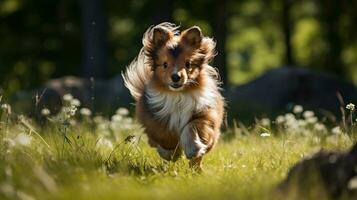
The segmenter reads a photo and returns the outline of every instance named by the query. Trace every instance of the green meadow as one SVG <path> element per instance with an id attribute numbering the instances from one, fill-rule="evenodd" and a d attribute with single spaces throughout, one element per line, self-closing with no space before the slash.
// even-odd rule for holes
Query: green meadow
<path id="1" fill-rule="evenodd" d="M 154 149 L 149 147 L 140 125 L 131 117 L 127 109 L 119 108 L 115 115 L 108 118 L 96 115 L 86 108 L 79 108 L 80 103 L 67 94 L 64 99 L 66 105 L 59 114 L 53 115 L 46 109 L 42 110 L 43 120 L 36 124 L 31 118 L 13 113 L 10 105 L 3 102 L 1 106 L 0 147 L 0 199 L 18 199 L 22 200 L 45 199 L 210 199 L 274 199 L 278 197 L 276 187 L 285 177 L 290 167 L 300 160 L 322 149 L 333 150 L 345 150 L 353 146 L 355 132 L 355 121 L 339 122 L 335 124 L 327 123 L 324 117 L 317 117 L 314 112 L 305 110 L 300 106 L 296 106 L 290 111 L 273 119 L 263 118 L 248 126 L 236 121 L 224 130 L 216 148 L 204 157 L 202 173 L 189 168 L 187 159 L 183 158 L 174 163 L 165 161 L 160 158 Z"/>

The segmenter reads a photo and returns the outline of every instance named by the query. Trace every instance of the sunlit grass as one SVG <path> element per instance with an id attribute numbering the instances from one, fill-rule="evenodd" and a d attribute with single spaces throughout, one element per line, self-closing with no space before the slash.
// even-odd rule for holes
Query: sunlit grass
<path id="1" fill-rule="evenodd" d="M 42 128 L 35 125 L 31 120 L 24 117 L 20 119 L 3 108 L 1 115 L 0 146 L 0 199 L 124 199 L 276 199 L 274 189 L 279 182 L 284 179 L 289 168 L 295 163 L 306 156 L 323 148 L 342 150 L 349 148 L 353 143 L 353 139 L 342 130 L 333 130 L 324 126 L 312 113 L 304 114 L 302 110 L 297 107 L 289 114 L 279 117 L 275 120 L 264 119 L 258 120 L 256 124 L 249 128 L 235 126 L 223 133 L 220 141 L 216 148 L 204 158 L 204 172 L 199 173 L 188 168 L 188 161 L 184 158 L 175 163 L 163 161 L 157 154 L 155 150 L 149 147 L 139 125 L 132 121 L 125 109 L 119 109 L 115 115 L 109 119 L 98 116 L 91 118 L 91 113 L 85 112 L 75 118 L 77 108 L 69 103 L 58 116 L 46 116 L 47 124 Z"/>

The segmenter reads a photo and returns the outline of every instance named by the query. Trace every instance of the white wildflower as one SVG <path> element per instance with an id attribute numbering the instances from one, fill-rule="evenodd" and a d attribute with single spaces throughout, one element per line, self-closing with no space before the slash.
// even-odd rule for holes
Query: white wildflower
<path id="1" fill-rule="evenodd" d="M 348 185 L 348 189 L 352 190 L 356 190 L 357 188 L 357 176 L 355 176 L 349 180 Z"/>
<path id="2" fill-rule="evenodd" d="M 260 121 L 262 126 L 270 126 L 270 122 L 271 124 L 270 119 L 266 118 L 262 118 L 264 119 L 260 119 L 262 120 Z"/>
<path id="3" fill-rule="evenodd" d="M 117 115 L 113 115 L 111 118 L 111 119 L 113 122 L 117 122 L 121 121 L 122 117 L 121 115 L 115 114 Z"/>
<path id="4" fill-rule="evenodd" d="M 314 123 L 318 122 L 318 118 L 316 117 L 310 117 L 306 119 L 307 123 L 312 124 L 316 124 Z"/>
<path id="5" fill-rule="evenodd" d="M 300 127 L 305 127 L 306 126 L 308 122 L 304 120 L 300 119 L 297 121 L 297 122 Z"/>
<path id="6" fill-rule="evenodd" d="M 63 96 L 63 100 L 69 102 L 71 102 L 73 100 L 73 96 L 70 94 L 66 94 Z"/>
<path id="7" fill-rule="evenodd" d="M 294 115 L 291 113 L 287 113 L 283 116 L 286 118 L 284 119 L 288 121 L 291 120 L 295 120 L 296 119 Z"/>
<path id="8" fill-rule="evenodd" d="M 320 123 L 316 123 L 315 125 L 314 123 L 314 129 L 319 132 L 322 132 L 326 131 L 326 128 L 324 124 Z"/>
<path id="9" fill-rule="evenodd" d="M 7 103 L 3 104 L 2 103 L 1 108 L 3 110 L 7 110 L 9 106 L 9 104 L 5 104 Z"/>
<path id="10" fill-rule="evenodd" d="M 73 126 L 77 125 L 77 121 L 74 119 L 69 119 L 68 122 L 71 126 Z"/>
<path id="11" fill-rule="evenodd" d="M 103 117 L 98 115 L 99 116 L 95 116 L 93 119 L 93 120 L 95 123 L 100 125 L 104 120 Z"/>
<path id="12" fill-rule="evenodd" d="M 118 108 L 116 112 L 116 114 L 120 115 L 125 116 L 129 114 L 129 110 L 127 108 L 121 107 L 122 108 Z"/>
<path id="13" fill-rule="evenodd" d="M 98 147 L 106 149 L 111 149 L 109 150 L 113 149 L 113 145 L 111 141 L 107 139 L 103 138 L 100 138 L 96 144 Z"/>
<path id="14" fill-rule="evenodd" d="M 346 109 L 351 110 L 349 111 L 354 111 L 355 109 L 355 105 L 352 103 L 350 103 L 346 105 Z"/>
<path id="15" fill-rule="evenodd" d="M 32 138 L 32 137 L 27 134 L 23 133 L 21 133 L 17 135 L 15 139 L 16 143 L 21 144 L 19 145 L 27 146 L 31 144 Z"/>
<path id="16" fill-rule="evenodd" d="M 277 124 L 281 124 L 284 123 L 285 119 L 284 116 L 280 115 L 278 116 L 277 116 L 276 120 L 275 120 Z"/>
<path id="17" fill-rule="evenodd" d="M 77 110 L 78 109 L 74 106 L 69 106 L 71 107 L 64 107 L 63 106 L 62 111 L 66 116 L 66 118 L 71 118 L 69 117 L 74 116 Z"/>
<path id="18" fill-rule="evenodd" d="M 132 118 L 127 117 L 123 119 L 121 123 L 121 127 L 119 128 L 124 129 L 129 129 L 133 127 L 133 122 Z"/>
<path id="19" fill-rule="evenodd" d="M 80 114 L 84 116 L 91 116 L 92 114 L 91 110 L 87 108 L 84 107 L 80 109 Z"/>
<path id="20" fill-rule="evenodd" d="M 342 131 L 340 127 L 338 126 L 337 126 L 333 128 L 332 127 L 331 131 L 333 134 L 338 135 L 342 133 Z"/>
<path id="21" fill-rule="evenodd" d="M 123 122 L 125 124 L 129 124 L 133 123 L 133 119 L 129 117 L 128 117 L 124 119 Z"/>
<path id="22" fill-rule="evenodd" d="M 45 108 L 44 107 L 41 111 L 41 115 L 45 116 L 49 116 L 51 113 L 49 109 Z"/>
<path id="23" fill-rule="evenodd" d="M 78 107 L 82 104 L 81 103 L 78 99 L 75 98 L 71 100 L 71 105 L 77 107 Z"/>
<path id="24" fill-rule="evenodd" d="M 77 107 L 73 106 L 72 105 L 69 109 L 69 114 L 70 116 L 74 116 L 77 110 Z"/>
<path id="25" fill-rule="evenodd" d="M 305 119 L 309 118 L 314 117 L 314 113 L 315 112 L 311 111 L 308 110 L 303 113 L 304 118 L 307 118 Z"/>
<path id="26" fill-rule="evenodd" d="M 295 105 L 293 108 L 293 113 L 298 114 L 303 112 L 303 107 L 300 105 Z"/>
<path id="27" fill-rule="evenodd" d="M 11 114 L 11 106 L 10 105 L 5 103 L 6 104 L 2 104 L 1 107 L 1 109 L 8 114 Z"/>
<path id="28" fill-rule="evenodd" d="M 259 135 L 262 137 L 270 137 L 272 135 L 269 133 L 264 132 Z"/>

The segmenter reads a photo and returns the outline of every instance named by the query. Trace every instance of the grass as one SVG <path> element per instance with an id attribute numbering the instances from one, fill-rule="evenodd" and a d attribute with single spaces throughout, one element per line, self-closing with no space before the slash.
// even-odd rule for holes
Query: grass
<path id="1" fill-rule="evenodd" d="M 274 125 L 269 119 L 263 119 L 250 127 L 236 126 L 224 132 L 218 145 L 204 159 L 204 173 L 198 173 L 188 168 L 188 161 L 184 158 L 174 163 L 163 161 L 153 149 L 149 147 L 139 125 L 134 122 L 128 117 L 125 109 L 120 110 L 110 120 L 99 116 L 93 118 L 89 117 L 90 113 L 79 111 L 82 115 L 75 117 L 76 108 L 69 106 L 56 116 L 47 117 L 45 126 L 39 127 L 29 119 L 23 116 L 17 116 L 9 110 L 3 109 L 1 115 L 0 146 L 0 199 L 19 199 L 23 200 L 40 199 L 200 199 L 276 199 L 274 189 L 279 182 L 284 179 L 290 167 L 299 160 L 321 149 L 330 149 L 343 150 L 348 148 L 352 145 L 354 140 L 347 134 L 337 128 L 318 127 L 319 121 L 306 119 L 298 114 L 290 114 L 283 116 L 284 120 Z"/>

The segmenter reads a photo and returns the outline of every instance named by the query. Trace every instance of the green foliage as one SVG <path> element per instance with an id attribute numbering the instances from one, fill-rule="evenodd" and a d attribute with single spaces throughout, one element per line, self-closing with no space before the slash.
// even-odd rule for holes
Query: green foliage
<path id="1" fill-rule="evenodd" d="M 1 40 L 0 55 L 0 87 L 9 94 L 21 89 L 27 89 L 39 86 L 49 79 L 65 75 L 81 75 L 81 65 L 82 53 L 81 41 L 80 6 L 78 2 L 67 0 L 48 1 L 36 0 L 31 1 L 15 0 L 2 0 L 0 4 L 0 36 Z M 248 81 L 262 73 L 267 69 L 284 65 L 284 55 L 285 49 L 281 25 L 282 1 L 268 1 L 252 0 L 254 1 L 227 1 L 228 9 L 227 19 L 218 19 L 221 23 L 225 23 L 228 29 L 226 45 L 226 52 L 227 66 L 219 66 L 228 68 L 231 83 L 238 84 Z M 136 56 L 141 46 L 141 37 L 145 30 L 151 25 L 158 22 L 152 17 L 170 11 L 171 20 L 185 28 L 194 25 L 199 25 L 205 34 L 215 38 L 213 26 L 215 20 L 215 1 L 173 1 L 172 8 L 160 6 L 160 1 L 141 0 L 121 2 L 115 1 L 106 1 L 107 34 L 110 74 L 117 75 Z M 329 39 L 326 20 L 328 17 L 336 14 L 332 8 L 328 13 L 321 12 L 329 8 L 321 1 L 300 1 L 293 3 L 290 14 L 291 20 L 293 55 L 297 64 L 309 68 L 323 71 L 336 69 L 340 66 L 331 66 L 325 63 L 327 58 L 331 57 L 332 47 Z M 341 4 L 336 23 L 337 33 L 340 40 L 337 46 L 342 47 L 335 52 L 340 52 L 341 66 L 343 73 L 339 76 L 357 82 L 357 56 L 356 29 L 354 24 L 356 3 L 351 0 L 347 3 Z"/>

